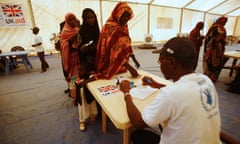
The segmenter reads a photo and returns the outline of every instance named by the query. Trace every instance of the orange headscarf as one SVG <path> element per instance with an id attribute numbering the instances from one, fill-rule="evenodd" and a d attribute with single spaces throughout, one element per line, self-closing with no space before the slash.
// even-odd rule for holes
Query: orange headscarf
<path id="1" fill-rule="evenodd" d="M 78 20 L 74 14 L 72 13 L 67 13 L 65 17 L 65 22 L 64 27 L 61 33 L 60 44 L 61 42 L 61 51 L 62 59 L 64 70 L 68 72 L 69 73 L 71 73 L 72 70 L 69 70 L 73 68 L 69 67 L 72 65 L 71 59 L 73 59 L 72 55 L 70 55 L 70 48 L 73 47 L 77 47 L 78 43 L 78 41 L 77 40 L 73 42 L 72 46 L 69 46 L 69 39 L 70 39 L 75 36 L 78 35 L 79 29 L 78 24 Z M 69 18 L 71 17 L 75 17 L 76 21 L 76 25 L 73 27 L 72 28 L 69 24 Z"/>
<path id="2" fill-rule="evenodd" d="M 132 52 L 131 45 L 131 39 L 129 35 L 128 26 L 127 24 L 126 24 L 122 26 L 120 24 L 120 19 L 124 12 L 127 11 L 130 15 L 129 21 L 133 16 L 133 12 L 126 2 L 119 2 L 114 9 L 111 14 L 106 23 L 103 27 L 99 38 L 97 49 L 96 59 L 96 63 L 97 73 L 100 73 L 100 77 L 109 79 L 110 78 L 115 74 L 122 72 L 127 70 L 121 66 L 128 61 L 129 56 Z"/>

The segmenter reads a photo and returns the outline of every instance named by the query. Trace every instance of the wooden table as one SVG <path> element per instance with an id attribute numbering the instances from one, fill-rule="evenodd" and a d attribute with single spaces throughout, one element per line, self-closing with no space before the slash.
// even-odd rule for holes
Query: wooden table
<path id="1" fill-rule="evenodd" d="M 236 69 L 236 65 L 239 58 L 240 60 L 240 51 L 236 50 L 232 51 L 227 51 L 224 53 L 225 59 L 226 57 L 228 61 L 230 59 L 228 58 L 233 58 L 233 61 L 231 66 L 224 66 L 223 68 L 227 69 L 231 69 L 230 70 L 229 76 L 232 76 L 234 68 L 235 69 Z"/>
<path id="2" fill-rule="evenodd" d="M 0 58 L 2 58 L 4 60 L 5 64 L 5 75 L 8 75 L 9 73 L 9 69 L 12 64 L 16 64 L 23 63 L 28 71 L 31 67 L 32 69 L 32 64 L 30 62 L 28 58 L 28 52 L 26 51 L 17 51 L 15 52 L 5 52 L 0 54 Z M 10 60 L 10 57 L 14 57 L 16 56 L 22 59 L 22 61 L 16 61 L 16 63 L 12 63 Z"/>
<path id="3" fill-rule="evenodd" d="M 130 73 L 126 73 L 115 75 L 112 79 L 108 80 L 99 80 L 88 83 L 88 85 L 87 86 L 97 101 L 100 105 L 102 109 L 102 130 L 105 134 L 107 130 L 106 123 L 107 115 L 111 121 L 112 121 L 116 128 L 124 130 L 123 131 L 123 143 L 125 144 L 129 144 L 129 136 L 131 125 L 126 109 L 126 105 L 124 99 L 124 95 L 119 89 L 118 85 L 116 85 L 117 80 L 120 76 L 121 79 L 127 79 L 131 81 L 136 85 L 141 85 L 141 80 L 143 76 L 150 76 L 157 81 L 166 85 L 171 84 L 171 82 L 152 74 L 145 71 L 139 70 L 140 76 L 137 78 L 131 78 Z M 156 92 L 143 100 L 141 100 L 133 97 L 133 100 L 139 110 L 142 111 L 144 107 L 150 103 L 154 98 L 156 96 Z"/>

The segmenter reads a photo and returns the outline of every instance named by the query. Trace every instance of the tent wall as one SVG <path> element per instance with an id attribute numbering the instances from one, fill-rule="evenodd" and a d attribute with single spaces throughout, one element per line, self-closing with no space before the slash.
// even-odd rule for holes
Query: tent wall
<path id="1" fill-rule="evenodd" d="M 233 35 L 238 36 L 239 36 L 239 40 L 240 38 L 240 17 L 235 18 L 237 19 L 236 22 L 235 26 L 235 30 L 233 34 Z"/>
<path id="2" fill-rule="evenodd" d="M 66 13 L 71 12 L 75 13 L 82 23 L 81 17 L 83 9 L 87 7 L 94 9 L 97 15 L 100 27 L 103 25 L 110 15 L 112 10 L 116 4 L 116 1 L 98 0 L 52 0 L 48 1 L 36 0 L 1 0 L 1 3 L 8 3 L 21 4 L 23 8 L 26 22 L 26 26 L 16 27 L 0 27 L 0 43 L 2 51 L 9 51 L 11 47 L 18 45 L 30 50 L 34 50 L 31 46 L 31 41 L 32 33 L 30 29 L 35 23 L 40 29 L 40 33 L 42 36 L 45 49 L 50 50 L 54 49 L 53 44 L 50 40 L 53 33 L 59 33 L 59 23 L 63 21 Z M 129 23 L 130 34 L 133 42 L 144 42 L 145 34 L 153 34 L 153 42 L 163 42 L 180 33 L 189 33 L 198 21 L 205 21 L 205 27 L 202 33 L 205 34 L 210 26 L 220 15 L 209 14 L 203 12 L 177 8 L 135 3 L 128 3 L 134 11 L 134 18 Z M 236 17 L 229 17 L 226 27 L 228 35 L 240 36 L 240 19 Z M 31 14 L 28 3 L 30 1 L 33 11 L 33 17 Z"/>
<path id="3" fill-rule="evenodd" d="M 164 7 L 155 6 L 151 6 L 150 17 L 150 33 L 153 34 L 153 41 L 164 41 L 176 35 L 179 31 L 181 15 L 181 10 L 179 9 Z"/>
<path id="4" fill-rule="evenodd" d="M 199 12 L 190 10 L 185 10 L 183 11 L 183 15 L 182 19 L 183 19 L 182 23 L 182 27 L 181 32 L 184 33 L 189 33 L 189 30 L 191 30 L 195 27 L 196 23 L 200 21 L 204 21 L 204 14 L 203 12 Z M 203 32 L 202 33 L 203 35 Z"/>

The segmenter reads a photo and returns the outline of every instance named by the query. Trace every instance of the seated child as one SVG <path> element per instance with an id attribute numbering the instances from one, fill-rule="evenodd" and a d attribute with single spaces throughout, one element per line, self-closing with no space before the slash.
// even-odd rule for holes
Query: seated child
<path id="1" fill-rule="evenodd" d="M 88 68 L 87 63 L 81 63 L 79 69 L 79 79 L 76 83 L 76 100 L 78 104 L 78 108 L 79 116 L 80 127 L 79 127 L 81 131 L 85 131 L 86 129 L 86 122 L 88 118 L 90 118 L 90 122 L 94 122 L 96 121 L 96 117 L 98 113 L 96 101 L 95 100 L 91 93 L 86 86 L 87 82 L 95 80 L 95 78 L 93 77 L 91 77 L 91 71 L 88 70 Z"/>

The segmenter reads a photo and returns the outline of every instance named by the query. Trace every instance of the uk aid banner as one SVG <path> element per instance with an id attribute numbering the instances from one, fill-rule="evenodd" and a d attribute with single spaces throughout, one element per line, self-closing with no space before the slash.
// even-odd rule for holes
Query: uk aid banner
<path id="1" fill-rule="evenodd" d="M 26 23 L 24 15 L 23 7 L 19 4 L 6 4 L 0 3 L 0 27 L 9 27 L 22 26 L 26 26 Z"/>

